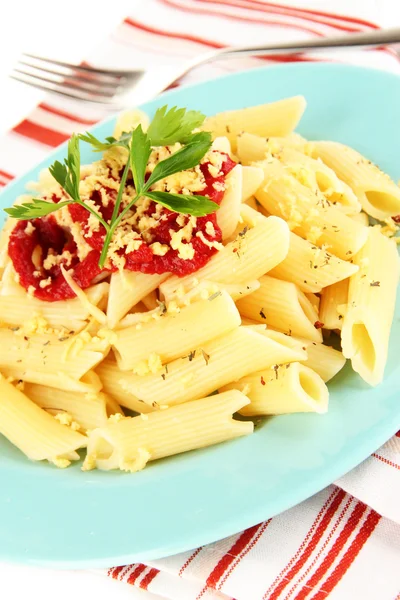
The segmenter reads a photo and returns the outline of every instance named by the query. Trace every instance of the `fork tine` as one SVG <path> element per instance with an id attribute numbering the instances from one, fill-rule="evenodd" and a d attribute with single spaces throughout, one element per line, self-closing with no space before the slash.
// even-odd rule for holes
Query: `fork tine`
<path id="1" fill-rule="evenodd" d="M 28 66 L 28 70 L 17 66 L 13 68 L 15 72 L 42 80 L 48 83 L 52 83 L 79 91 L 85 92 L 94 96 L 101 95 L 99 96 L 113 97 L 118 91 L 118 87 L 103 86 L 103 84 L 92 83 L 85 80 L 81 81 L 69 76 L 57 74 L 56 73 L 52 74 L 37 67 L 32 67 Z"/>
<path id="2" fill-rule="evenodd" d="M 16 65 L 22 65 L 26 67 L 50 74 L 51 75 L 65 79 L 71 79 L 88 86 L 95 86 L 97 89 L 101 87 L 109 87 L 115 90 L 117 86 L 123 84 L 124 80 L 122 77 L 116 78 L 112 81 L 109 81 L 108 78 L 99 78 L 95 72 L 90 76 L 86 73 L 82 73 L 80 72 L 71 74 L 62 72 L 53 68 L 53 69 L 46 66 L 40 66 L 32 64 L 25 60 L 20 59 Z"/>
<path id="3" fill-rule="evenodd" d="M 76 100 L 89 102 L 101 105 L 108 105 L 108 107 L 114 107 L 115 105 L 111 97 L 103 97 L 99 96 L 95 97 L 94 96 L 77 90 L 67 89 L 64 85 L 53 82 L 49 82 L 45 81 L 40 78 L 24 73 L 19 73 L 14 70 L 10 75 L 10 78 L 20 82 L 37 88 L 45 91 L 50 92 L 66 97 L 72 98 Z"/>
<path id="4" fill-rule="evenodd" d="M 115 82 L 116 78 L 127 76 L 129 73 L 129 71 L 120 70 L 107 70 L 101 69 L 94 67 L 88 67 L 74 64 L 62 61 L 41 57 L 27 53 L 23 53 L 22 56 L 36 61 L 40 61 L 54 67 L 56 65 L 68 69 L 74 70 L 81 73 L 90 74 L 96 74 L 110 79 L 111 82 Z"/>

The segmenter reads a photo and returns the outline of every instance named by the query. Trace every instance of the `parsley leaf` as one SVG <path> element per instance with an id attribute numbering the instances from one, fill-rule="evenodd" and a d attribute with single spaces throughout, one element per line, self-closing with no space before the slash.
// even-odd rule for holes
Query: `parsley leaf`
<path id="1" fill-rule="evenodd" d="M 198 127 L 205 121 L 205 115 L 198 111 L 188 111 L 184 108 L 179 109 L 175 106 L 168 110 L 168 106 L 166 105 L 157 110 L 153 119 L 148 129 L 147 133 L 151 141 L 152 146 L 163 146 L 173 144 L 177 142 L 186 143 L 191 137 L 193 129 Z"/>
<path id="2" fill-rule="evenodd" d="M 106 137 L 104 143 L 97 138 L 90 132 L 86 132 L 85 134 L 78 134 L 79 139 L 91 145 L 93 150 L 96 152 L 101 152 L 111 149 L 109 148 L 120 146 L 120 147 L 129 148 L 129 144 L 131 137 L 131 132 L 124 132 L 118 140 L 112 136 Z"/>
<path id="3" fill-rule="evenodd" d="M 67 193 L 72 198 L 76 201 L 80 198 L 79 193 L 80 171 L 80 158 L 79 139 L 77 135 L 74 133 L 68 143 L 68 154 L 63 164 L 57 161 L 48 169 L 53 177 Z"/>
<path id="4" fill-rule="evenodd" d="M 145 187 L 146 190 L 153 184 L 162 179 L 175 173 L 195 167 L 200 161 L 212 145 L 211 136 L 210 132 L 201 132 L 192 135 L 190 142 L 168 158 L 158 163 L 154 169 Z"/>
<path id="5" fill-rule="evenodd" d="M 131 141 L 129 157 L 129 161 L 137 194 L 141 193 L 144 186 L 145 178 L 145 173 L 147 165 L 151 152 L 151 148 L 150 141 L 147 134 L 143 132 L 141 125 L 139 125 L 133 132 L 131 135 Z"/>
<path id="6" fill-rule="evenodd" d="M 208 197 L 200 195 L 190 195 L 176 194 L 160 191 L 151 192 L 147 191 L 145 195 L 155 201 L 174 212 L 200 217 L 213 213 L 220 208 L 219 205 L 209 199 Z"/>
<path id="7" fill-rule="evenodd" d="M 42 217 L 52 213 L 71 203 L 71 200 L 58 203 L 49 202 L 41 199 L 33 199 L 32 202 L 23 203 L 9 208 L 4 209 L 7 214 L 13 218 L 24 220 L 28 220 Z"/>

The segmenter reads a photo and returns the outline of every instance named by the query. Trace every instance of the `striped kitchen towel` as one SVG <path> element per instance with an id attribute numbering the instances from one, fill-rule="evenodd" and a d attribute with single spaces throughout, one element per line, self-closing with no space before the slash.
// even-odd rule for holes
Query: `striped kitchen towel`
<path id="1" fill-rule="evenodd" d="M 116 567 L 96 572 L 172 600 L 228 599 L 247 600 L 323 600 L 329 596 L 333 600 L 400 600 L 400 452 L 400 436 L 395 437 L 358 467 L 337 482 L 303 503 L 280 515 L 216 543 L 158 561 Z M 252 44 L 375 29 L 379 26 L 360 16 L 329 14 L 329 1 L 318 2 L 319 8 L 298 8 L 288 4 L 265 2 L 261 0 L 148 0 L 135 3 L 132 12 L 112 35 L 86 59 L 90 64 L 122 68 L 177 64 L 208 49 L 238 44 Z M 64 141 L 75 131 L 83 131 L 104 116 L 98 109 L 58 98 L 48 97 L 26 118 L 0 139 L 0 187 L 45 157 L 49 150 Z M 322 55 L 314 54 L 241 59 L 233 62 L 220 62 L 200 68 L 186 77 L 184 83 L 215 77 L 233 71 L 281 62 L 335 60 L 400 72 L 399 58 L 394 50 L 380 49 L 371 51 L 343 51 Z"/>

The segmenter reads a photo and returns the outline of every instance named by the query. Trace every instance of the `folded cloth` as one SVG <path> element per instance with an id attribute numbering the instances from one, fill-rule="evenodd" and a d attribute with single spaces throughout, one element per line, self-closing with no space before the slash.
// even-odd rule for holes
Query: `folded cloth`
<path id="1" fill-rule="evenodd" d="M 353 471 L 305 502 L 278 516 L 216 543 L 158 561 L 116 567 L 95 572 L 149 591 L 142 599 L 160 597 L 174 600 L 227 599 L 248 600 L 303 599 L 322 600 L 328 597 L 334 599 L 393 600 L 400 591 L 399 563 L 400 546 L 400 439 L 399 433 Z M 89 64 L 123 68 L 173 65 L 212 48 L 322 36 L 375 29 L 377 25 L 360 17 L 335 15 L 313 8 L 308 9 L 256 0 L 149 0 L 136 3 L 133 11 L 105 43 L 87 58 Z M 104 116 L 98 109 L 53 97 L 41 103 L 31 114 L 0 140 L 0 186 L 4 185 L 36 163 L 75 131 L 82 131 Z M 399 57 L 393 49 L 315 54 L 251 58 L 215 63 L 200 68 L 187 76 L 184 83 L 206 79 L 237 70 L 282 62 L 335 60 L 400 72 Z M 324 7 L 329 10 L 329 3 L 325 0 Z"/>

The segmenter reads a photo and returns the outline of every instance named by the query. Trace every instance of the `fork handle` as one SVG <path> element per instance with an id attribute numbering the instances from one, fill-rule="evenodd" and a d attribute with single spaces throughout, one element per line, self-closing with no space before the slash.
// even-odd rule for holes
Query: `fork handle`
<path id="1" fill-rule="evenodd" d="M 215 60 L 227 58 L 234 58 L 240 56 L 248 56 L 286 54 L 327 49 L 362 47 L 374 47 L 400 43 L 400 28 L 376 30 L 344 35 L 298 41 L 279 43 L 264 45 L 229 47 L 220 49 L 198 58 L 192 66 L 195 66 Z"/>

